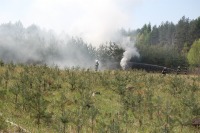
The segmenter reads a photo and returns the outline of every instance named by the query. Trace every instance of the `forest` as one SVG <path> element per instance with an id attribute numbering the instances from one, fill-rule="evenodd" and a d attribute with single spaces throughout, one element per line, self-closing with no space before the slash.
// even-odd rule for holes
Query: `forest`
<path id="1" fill-rule="evenodd" d="M 153 64 L 157 64 L 166 66 L 171 67 L 175 67 L 179 65 L 194 65 L 198 66 L 200 62 L 196 60 L 196 63 L 192 63 L 192 59 L 191 60 L 190 54 L 195 55 L 194 59 L 195 58 L 199 59 L 199 55 L 197 51 L 199 50 L 199 45 L 200 47 L 199 41 L 198 41 L 200 37 L 200 18 L 199 18 L 192 20 L 183 16 L 178 22 L 177 24 L 172 23 L 167 21 L 162 23 L 158 26 L 154 25 L 153 27 L 149 22 L 149 24 L 145 24 L 141 29 L 137 29 L 136 31 L 128 31 L 122 30 L 124 35 L 131 36 L 133 40 L 134 39 L 137 47 L 141 55 L 141 62 L 143 62 Z M 196 51 L 192 51 L 194 43 L 198 43 L 196 47 L 198 50 Z"/>
<path id="2" fill-rule="evenodd" d="M 119 63 L 123 56 L 124 51 L 126 50 L 122 45 L 123 41 L 114 41 L 102 42 L 98 47 L 86 42 L 86 41 L 79 37 L 72 37 L 65 33 L 57 35 L 54 31 L 42 29 L 36 25 L 32 25 L 26 28 L 23 25 L 20 21 L 15 23 L 6 23 L 0 25 L 0 59 L 4 62 L 24 63 L 27 64 L 33 63 L 38 64 L 46 64 L 51 66 L 56 65 L 63 67 L 68 67 L 77 66 L 85 68 L 93 68 L 95 59 L 98 59 L 101 63 L 102 68 L 121 68 L 115 63 Z M 117 30 L 122 38 L 129 38 L 130 43 L 128 45 L 136 47 L 140 55 L 139 57 L 132 57 L 130 61 L 141 63 L 145 63 L 175 68 L 178 66 L 183 66 L 198 67 L 200 63 L 200 54 L 198 54 L 200 50 L 200 17 L 196 19 L 192 20 L 183 16 L 176 24 L 167 21 L 162 23 L 158 26 L 149 24 L 146 24 L 141 28 L 134 30 L 127 30 L 123 29 Z"/>

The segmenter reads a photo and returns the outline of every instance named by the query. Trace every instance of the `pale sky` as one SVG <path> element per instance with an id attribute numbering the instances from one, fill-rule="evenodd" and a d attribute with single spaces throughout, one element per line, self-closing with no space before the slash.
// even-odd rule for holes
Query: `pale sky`
<path id="1" fill-rule="evenodd" d="M 200 0 L 0 0 L 0 24 L 10 22 L 14 23 L 17 21 L 21 21 L 24 26 L 26 27 L 32 24 L 35 24 L 39 26 L 48 30 L 52 29 L 58 33 L 63 31 L 71 35 L 81 36 L 89 42 L 99 41 L 99 42 L 108 40 L 113 38 L 112 34 L 117 30 L 121 28 L 129 29 L 134 29 L 141 28 L 144 24 L 149 22 L 153 25 L 159 25 L 163 21 L 171 21 L 177 23 L 180 18 L 185 15 L 191 19 L 195 19 L 200 16 Z"/>

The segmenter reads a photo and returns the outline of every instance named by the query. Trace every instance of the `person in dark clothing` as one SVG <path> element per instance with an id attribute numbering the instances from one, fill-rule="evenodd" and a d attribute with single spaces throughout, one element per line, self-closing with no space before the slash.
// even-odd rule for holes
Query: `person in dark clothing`
<path id="1" fill-rule="evenodd" d="M 181 70 L 180 66 L 178 66 L 177 69 L 177 75 L 180 74 Z"/>
<path id="2" fill-rule="evenodd" d="M 167 71 L 167 68 L 165 66 L 162 71 L 162 74 L 166 75 Z"/>
<path id="3" fill-rule="evenodd" d="M 184 74 L 187 74 L 188 70 L 187 67 L 184 67 Z"/>

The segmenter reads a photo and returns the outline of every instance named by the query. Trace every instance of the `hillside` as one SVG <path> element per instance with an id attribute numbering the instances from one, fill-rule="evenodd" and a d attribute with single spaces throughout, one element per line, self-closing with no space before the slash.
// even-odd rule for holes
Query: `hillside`
<path id="1" fill-rule="evenodd" d="M 78 68 L 72 68 L 60 69 L 56 67 L 38 66 L 32 66 L 9 64 L 1 64 L 0 71 L 0 114 L 1 112 L 0 123 L 5 126 L 0 127 L 1 132 L 5 131 L 10 132 L 16 132 L 17 128 L 5 121 L 11 121 L 30 132 L 53 133 L 62 133 L 66 132 L 75 133 L 102 133 L 106 132 L 113 133 L 132 133 L 137 132 L 141 133 L 148 132 L 153 132 L 158 133 L 163 132 L 167 133 L 172 132 L 179 132 L 183 133 L 194 132 L 200 131 L 192 125 L 192 119 L 200 117 L 200 107 L 199 103 L 200 99 L 200 75 L 176 75 L 172 74 L 162 75 L 159 73 L 148 73 L 136 70 L 126 71 L 114 70 L 116 71 L 105 71 L 95 72 L 92 70 L 86 70 Z"/>

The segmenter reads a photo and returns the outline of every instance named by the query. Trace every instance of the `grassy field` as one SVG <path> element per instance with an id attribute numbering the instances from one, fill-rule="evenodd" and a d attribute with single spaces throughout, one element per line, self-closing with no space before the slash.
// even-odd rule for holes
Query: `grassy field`
<path id="1" fill-rule="evenodd" d="M 143 71 L 132 70 L 130 71 L 119 71 L 121 70 L 95 72 L 91 70 L 87 70 L 75 68 L 61 70 L 56 67 L 52 68 L 45 66 L 31 66 L 7 64 L 0 67 L 0 131 L 14 132 L 21 129 L 5 121 L 11 121 L 29 131 L 35 133 L 111 133 L 185 133 L 200 132 L 200 130 L 192 126 L 192 119 L 200 117 L 200 76 L 196 75 L 180 75 L 170 74 L 164 75 L 156 73 L 147 73 Z"/>

